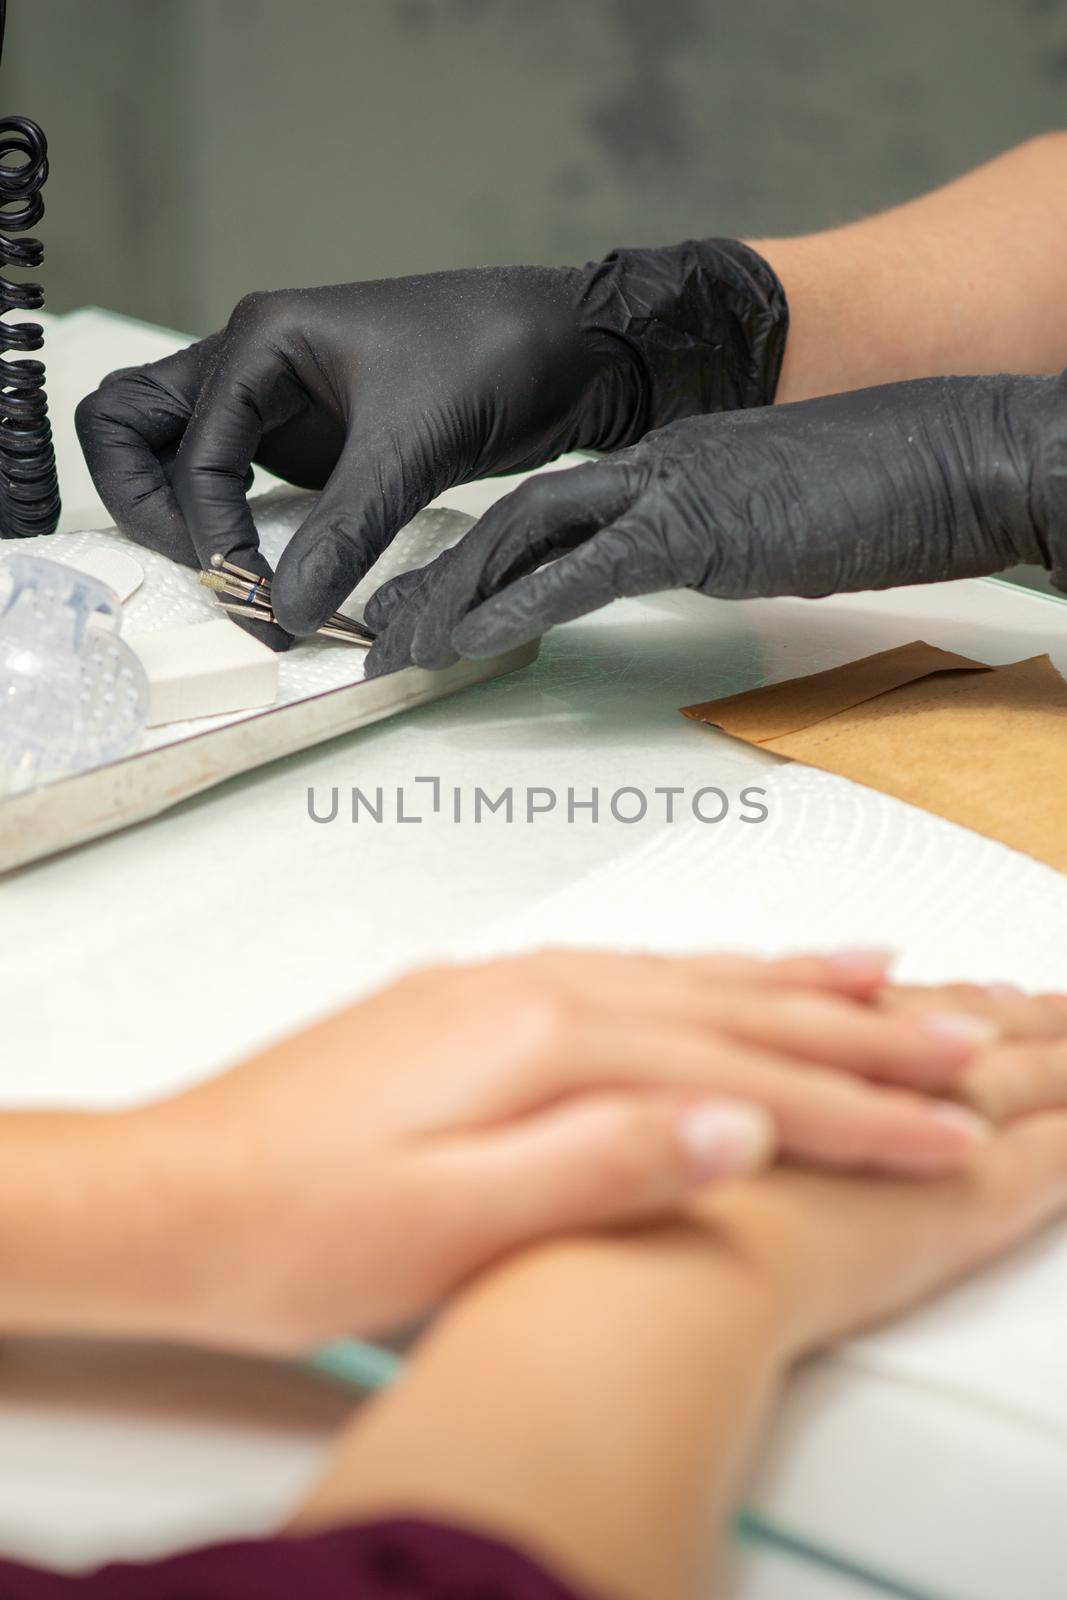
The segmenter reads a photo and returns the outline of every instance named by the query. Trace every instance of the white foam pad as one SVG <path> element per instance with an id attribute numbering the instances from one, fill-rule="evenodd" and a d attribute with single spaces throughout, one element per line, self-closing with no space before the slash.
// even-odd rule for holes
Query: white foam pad
<path id="1" fill-rule="evenodd" d="M 149 726 L 153 726 L 272 705 L 278 693 L 278 656 L 266 646 L 234 625 L 226 616 L 212 620 L 127 636 L 127 642 L 145 666 L 150 688 Z"/>

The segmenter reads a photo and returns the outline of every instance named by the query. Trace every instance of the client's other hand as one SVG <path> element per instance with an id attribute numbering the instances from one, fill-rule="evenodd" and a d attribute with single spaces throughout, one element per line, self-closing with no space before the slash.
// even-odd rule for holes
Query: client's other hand
<path id="1" fill-rule="evenodd" d="M 762 1293 L 768 1290 L 783 1354 L 790 1360 L 896 1315 L 1016 1245 L 1067 1210 L 1067 1110 L 1028 1112 L 994 1130 L 961 1173 L 921 1184 L 868 1175 L 836 1175 L 779 1167 L 760 1179 L 732 1185 L 697 1202 L 692 1213 L 722 1249 L 753 1272 Z M 1046 1046 L 1018 1045 L 1014 1065 L 1023 1068 L 1018 1101 L 1024 1102 L 1027 1057 Z M 1060 1043 L 1059 1106 L 1067 1104 L 1067 1049 Z"/>
<path id="2" fill-rule="evenodd" d="M 960 1172 L 921 1185 L 859 1173 L 830 1178 L 817 1172 L 778 1167 L 757 1182 L 746 1182 L 698 1200 L 690 1211 L 728 1249 L 737 1248 L 743 1260 L 757 1265 L 761 1287 L 771 1286 L 785 1352 L 790 1359 L 904 1310 L 1016 1244 L 1067 1210 L 1067 996 L 1053 993 L 1030 995 L 1011 985 L 950 984 L 937 986 L 890 986 L 874 997 L 877 1008 L 895 1015 L 921 1015 L 933 1006 L 981 1017 L 1001 1032 L 1000 1042 L 980 1052 L 956 1080 L 955 1095 L 983 1114 L 989 1133 Z"/>
<path id="3" fill-rule="evenodd" d="M 875 1001 L 881 1009 L 897 1014 L 915 1016 L 931 1009 L 980 1017 L 1001 1034 L 1001 1044 L 979 1053 L 956 1081 L 953 1096 L 994 1122 L 1000 1122 L 1027 1112 L 1067 1105 L 1067 996 L 1054 993 L 1029 994 L 1012 985 L 951 984 L 933 987 L 893 985 L 880 992 Z"/>

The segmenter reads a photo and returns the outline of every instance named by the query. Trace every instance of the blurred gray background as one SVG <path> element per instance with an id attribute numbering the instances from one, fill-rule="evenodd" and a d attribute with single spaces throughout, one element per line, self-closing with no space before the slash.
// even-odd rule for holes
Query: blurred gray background
<path id="1" fill-rule="evenodd" d="M 1054 0 L 574 0 L 11 0 L 0 104 L 40 120 L 51 142 L 44 280 L 53 311 L 91 302 L 200 334 L 220 324 L 244 291 L 487 262 L 585 260 L 618 243 L 665 242 L 694 233 L 807 231 L 907 197 L 1032 134 L 1067 121 L 1067 4 Z"/>

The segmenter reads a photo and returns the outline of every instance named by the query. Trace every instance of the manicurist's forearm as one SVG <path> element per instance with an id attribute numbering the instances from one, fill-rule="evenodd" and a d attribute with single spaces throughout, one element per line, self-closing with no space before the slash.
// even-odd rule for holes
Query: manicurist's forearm
<path id="1" fill-rule="evenodd" d="M 681 1228 L 629 1238 L 579 1240 L 540 1249 L 494 1273 L 473 1289 L 428 1338 L 406 1378 L 355 1423 L 294 1527 L 302 1530 L 395 1510 L 426 1515 L 503 1535 L 591 1594 L 614 1600 L 689 1600 L 703 1590 L 713 1529 L 725 1526 L 742 1463 L 784 1365 L 770 1296 L 745 1264 L 711 1247 L 705 1234 Z"/>
<path id="2" fill-rule="evenodd" d="M 781 278 L 789 304 L 790 326 L 777 398 L 780 403 L 924 375 L 1057 372 L 1067 364 L 1067 301 L 1063 294 L 1062 264 L 1067 246 L 1067 212 L 1062 201 L 1067 181 L 1067 132 L 1033 139 L 937 190 L 884 213 L 804 238 L 758 240 L 753 245 Z"/>

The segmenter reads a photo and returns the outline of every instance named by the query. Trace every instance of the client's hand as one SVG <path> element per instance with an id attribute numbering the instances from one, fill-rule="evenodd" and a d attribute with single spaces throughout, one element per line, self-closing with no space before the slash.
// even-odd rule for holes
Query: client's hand
<path id="1" fill-rule="evenodd" d="M 421 972 L 177 1099 L 127 1115 L 122 1141 L 152 1173 L 146 1205 L 161 1208 L 164 1244 L 144 1274 L 160 1296 L 154 1312 L 163 1329 L 198 1338 L 294 1349 L 348 1331 L 380 1329 L 421 1313 L 486 1264 L 534 1238 L 672 1212 L 707 1181 L 752 1169 L 766 1160 L 775 1141 L 790 1155 L 834 1167 L 875 1167 L 924 1176 L 960 1167 L 983 1130 L 971 1114 L 945 1101 L 991 1029 L 950 1010 L 915 1019 L 883 1015 L 866 1003 L 884 977 L 879 959 L 861 955 L 764 963 L 738 958 L 677 959 L 558 952 L 531 958 Z"/>

